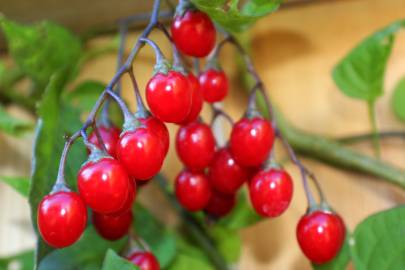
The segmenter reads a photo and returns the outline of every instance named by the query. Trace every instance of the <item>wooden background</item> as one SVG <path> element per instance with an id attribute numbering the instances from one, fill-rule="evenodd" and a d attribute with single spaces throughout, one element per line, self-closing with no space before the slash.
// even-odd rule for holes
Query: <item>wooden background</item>
<path id="1" fill-rule="evenodd" d="M 354 1 L 322 1 L 317 4 L 282 10 L 256 24 L 251 33 L 253 41 L 253 58 L 273 100 L 291 122 L 302 129 L 332 137 L 363 133 L 369 130 L 366 107 L 363 103 L 346 97 L 338 91 L 330 76 L 331 70 L 335 63 L 360 40 L 377 29 L 397 19 L 405 17 L 405 0 L 356 0 Z M 239 270 L 292 269 L 302 270 L 310 269 L 310 265 L 300 252 L 295 239 L 295 227 L 299 218 L 305 211 L 306 204 L 297 169 L 290 165 L 286 165 L 295 180 L 295 193 L 291 207 L 282 217 L 266 221 L 241 231 L 244 245 Z M 326 166 L 315 161 L 304 159 L 305 164 L 317 174 L 331 204 L 344 218 L 349 228 L 353 229 L 355 225 L 368 215 L 404 202 L 404 192 L 371 177 Z M 24 199 L 6 186 L 0 185 L 0 256 L 11 254 L 34 245 L 34 236 L 31 229 L 28 206 Z M 378 124 L 381 130 L 403 129 L 404 125 L 396 120 L 389 106 L 392 90 L 395 84 L 405 73 L 405 37 L 403 33 L 398 36 L 388 67 L 385 86 L 385 95 L 377 102 Z M 32 136 L 26 136 L 23 141 L 0 135 L 0 175 L 21 175 L 29 173 Z M 108 56 L 88 64 L 79 79 L 95 79 L 107 81 L 112 77 L 115 67 L 115 56 Z M 385 140 L 383 144 L 383 159 L 405 169 L 405 143 L 400 140 Z M 234 83 L 231 94 L 224 105 L 234 118 L 240 118 L 246 104 L 246 98 Z M 150 76 L 153 60 L 151 51 L 147 48 L 136 62 L 134 68 L 142 87 Z M 159 197 L 151 203 L 149 199 L 154 192 L 153 187 L 148 187 L 141 197 L 163 218 L 172 221 L 171 214 L 162 209 L 163 199 Z M 172 179 L 181 167 L 172 147 L 163 171 Z M 226 51 L 223 56 L 226 68 L 229 74 L 234 74 L 233 59 L 230 51 Z M 134 101 L 128 80 L 124 80 L 125 97 L 130 101 Z M 371 153 L 368 142 L 355 146 L 358 150 Z M 93 46 L 99 46 L 108 38 L 100 38 L 94 42 Z M 152 39 L 164 41 L 159 35 L 152 35 Z M 177 127 L 171 126 L 172 139 Z M 131 42 L 135 40 L 135 33 L 129 37 Z"/>

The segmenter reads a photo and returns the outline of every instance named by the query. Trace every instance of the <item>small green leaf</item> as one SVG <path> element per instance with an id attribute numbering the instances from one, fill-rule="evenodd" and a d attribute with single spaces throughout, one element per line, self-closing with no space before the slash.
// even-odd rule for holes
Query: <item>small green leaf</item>
<path id="1" fill-rule="evenodd" d="M 66 95 L 66 99 L 71 105 L 71 106 L 86 112 L 90 111 L 93 107 L 96 101 L 104 90 L 106 86 L 105 84 L 97 81 L 93 81 L 89 80 L 90 81 L 85 81 L 78 85 L 74 90 L 67 93 Z"/>
<path id="2" fill-rule="evenodd" d="M 106 256 L 103 263 L 102 270 L 138 270 L 140 269 L 124 258 L 120 257 L 116 252 L 110 249 L 107 252 Z"/>
<path id="3" fill-rule="evenodd" d="M 394 90 L 393 93 L 391 105 L 393 110 L 395 114 L 401 121 L 405 121 L 405 77 L 399 81 Z"/>
<path id="4" fill-rule="evenodd" d="M 330 262 L 321 265 L 317 265 L 313 264 L 313 269 L 318 270 L 345 270 L 350 260 L 349 236 L 348 236 L 345 241 L 343 246 L 338 255 Z"/>
<path id="5" fill-rule="evenodd" d="M 210 231 L 212 236 L 219 251 L 228 263 L 237 263 L 240 257 L 242 243 L 241 238 L 237 230 L 231 230 L 218 225 L 215 225 Z"/>
<path id="6" fill-rule="evenodd" d="M 165 228 L 164 224 L 159 221 L 145 208 L 139 204 L 136 204 L 133 209 L 135 217 L 135 222 L 133 222 L 134 230 L 141 238 L 145 240 L 150 247 L 153 253 L 158 258 L 161 268 L 164 268 L 169 265 L 172 261 L 176 254 L 176 241 L 174 233 Z"/>
<path id="7" fill-rule="evenodd" d="M 123 249 L 129 239 L 125 238 L 113 242 L 105 240 L 99 236 L 93 227 L 88 227 L 78 242 L 67 248 L 55 250 L 45 257 L 41 262 L 39 266 L 39 270 L 71 270 L 75 269 L 86 270 L 100 270 L 102 263 L 107 250 L 111 249 L 115 251 L 119 251 Z"/>
<path id="8" fill-rule="evenodd" d="M 7 112 L 6 112 L 2 106 L 0 106 L 0 130 L 10 135 L 15 135 L 17 136 L 29 131 L 32 131 L 34 126 L 32 123 L 18 119 L 12 116 Z"/>
<path id="9" fill-rule="evenodd" d="M 29 184 L 30 186 L 29 178 L 27 177 L 20 177 L 0 176 L 0 181 L 1 181 L 5 183 L 14 189 L 24 197 L 28 197 L 29 191 Z"/>
<path id="10" fill-rule="evenodd" d="M 32 250 L 28 250 L 30 251 L 25 251 L 16 255 L 4 258 L 0 258 L 0 269 L 8 270 L 9 269 L 27 270 L 31 270 L 33 269 L 34 257 L 34 251 Z"/>
<path id="11" fill-rule="evenodd" d="M 277 10 L 283 0 L 253 0 L 247 1 L 243 7 L 239 10 L 238 10 L 235 0 L 229 9 L 225 1 L 221 0 L 192 0 L 192 3 L 199 9 L 205 12 L 217 23 L 225 29 L 231 32 L 241 32 L 250 26 L 260 18 Z"/>
<path id="12" fill-rule="evenodd" d="M 341 61 L 333 70 L 333 78 L 341 91 L 347 96 L 372 102 L 378 97 L 383 94 L 383 86 L 386 67 L 389 55 L 390 55 L 394 39 L 394 35 L 400 28 L 404 26 L 405 21 L 397 21 L 366 38 L 345 57 Z"/>
<path id="13" fill-rule="evenodd" d="M 211 265 L 207 262 L 198 258 L 182 254 L 177 254 L 176 258 L 172 264 L 168 268 L 168 270 L 191 270 L 189 269 L 196 270 L 214 270 Z"/>

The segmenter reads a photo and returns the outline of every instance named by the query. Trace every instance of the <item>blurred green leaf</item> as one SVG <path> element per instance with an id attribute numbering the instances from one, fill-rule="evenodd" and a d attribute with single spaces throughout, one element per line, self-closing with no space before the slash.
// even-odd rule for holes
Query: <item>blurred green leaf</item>
<path id="1" fill-rule="evenodd" d="M 168 270 L 191 270 L 189 269 L 196 270 L 214 270 L 211 265 L 207 262 L 198 258 L 183 254 L 178 254 L 175 259 L 173 263 L 168 267 Z"/>
<path id="2" fill-rule="evenodd" d="M 240 257 L 242 243 L 239 231 L 235 230 L 228 229 L 218 225 L 212 227 L 210 231 L 211 235 L 213 238 L 218 249 L 221 254 L 229 264 L 237 263 Z"/>
<path id="3" fill-rule="evenodd" d="M 33 80 L 41 86 L 45 86 L 48 82 L 52 74 L 61 69 L 66 69 L 73 70 L 78 62 L 82 48 L 81 41 L 69 31 L 61 26 L 47 21 L 40 22 L 34 25 L 22 25 L 0 16 L 0 25 L 5 35 L 8 44 L 8 48 L 14 60 L 24 72 Z"/>
<path id="4" fill-rule="evenodd" d="M 109 249 L 104 260 L 102 270 L 138 270 L 140 269 L 124 258 L 120 257 L 115 251 Z"/>
<path id="5" fill-rule="evenodd" d="M 405 21 L 397 21 L 378 31 L 365 39 L 358 45 L 346 56 L 335 67 L 333 71 L 333 78 L 341 91 L 348 96 L 372 102 L 379 96 L 383 94 L 383 87 L 385 71 L 389 55 L 390 55 L 394 39 L 394 35 L 399 29 L 405 25 Z"/>
<path id="6" fill-rule="evenodd" d="M 21 120 L 12 116 L 0 105 L 0 130 L 10 135 L 15 135 L 17 136 L 29 131 L 32 131 L 34 126 L 33 124 L 27 121 Z"/>
<path id="7" fill-rule="evenodd" d="M 7 176 L 0 176 L 0 181 L 4 182 L 5 183 L 14 189 L 24 197 L 26 197 L 27 198 L 29 194 L 29 184 L 30 186 L 29 178 L 25 177 Z"/>
<path id="8" fill-rule="evenodd" d="M 391 102 L 391 106 L 395 114 L 401 121 L 405 121 L 405 78 L 404 76 L 398 83 L 395 87 L 392 98 Z"/>
<path id="9" fill-rule="evenodd" d="M 232 3 L 230 8 L 226 4 L 227 1 L 221 0 L 191 0 L 194 5 L 199 9 L 205 12 L 217 23 L 225 29 L 231 32 L 241 32 L 250 26 L 259 19 L 277 10 L 283 0 L 249 0 L 243 5 L 241 9 L 237 8 L 238 1 Z"/>
<path id="10" fill-rule="evenodd" d="M 88 227 L 78 242 L 67 248 L 55 250 L 45 257 L 41 262 L 38 269 L 41 270 L 73 270 L 77 269 L 84 270 L 100 270 L 107 250 L 111 249 L 115 251 L 119 251 L 123 249 L 129 239 L 125 238 L 113 242 L 105 240 L 99 236 L 93 227 Z M 122 268 L 116 268 L 117 270 Z"/>
<path id="11" fill-rule="evenodd" d="M 22 270 L 31 270 L 33 269 L 34 259 L 34 251 L 32 250 L 28 250 L 30 251 L 25 251 L 21 253 L 8 257 L 4 258 L 0 258 L 0 269 L 7 270 L 15 269 Z"/>
<path id="12" fill-rule="evenodd" d="M 76 87 L 73 91 L 69 91 L 66 95 L 66 101 L 70 103 L 70 105 L 82 111 L 88 112 L 92 109 L 95 103 L 101 94 L 104 90 L 106 86 L 105 84 L 97 81 L 88 80 L 83 82 Z"/>

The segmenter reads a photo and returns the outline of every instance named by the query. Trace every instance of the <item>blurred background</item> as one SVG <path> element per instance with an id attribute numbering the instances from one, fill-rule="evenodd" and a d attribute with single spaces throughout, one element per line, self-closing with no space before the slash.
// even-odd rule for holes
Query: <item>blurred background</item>
<path id="1" fill-rule="evenodd" d="M 405 0 L 325 0 L 321 1 L 288 1 L 279 11 L 257 22 L 249 32 L 252 44 L 252 54 L 253 60 L 275 104 L 294 125 L 304 130 L 334 138 L 344 136 L 364 133 L 370 130 L 366 105 L 362 102 L 347 98 L 338 90 L 331 77 L 331 70 L 340 59 L 362 39 L 376 30 L 404 16 Z M 0 12 L 10 19 L 25 23 L 48 19 L 67 26 L 76 32 L 83 33 L 90 29 L 106 33 L 90 41 L 90 47 L 96 47 L 108 43 L 115 36 L 114 29 L 117 19 L 150 10 L 151 1 L 122 0 L 118 1 L 84 1 L 36 0 L 0 0 Z M 243 249 L 239 269 L 248 270 L 281 269 L 312 269 L 300 251 L 295 239 L 295 227 L 299 218 L 305 211 L 306 203 L 298 172 L 290 163 L 287 168 L 295 180 L 295 194 L 291 207 L 280 218 L 265 221 L 242 231 Z M 302 160 L 318 176 L 330 203 L 344 218 L 349 228 L 354 228 L 357 223 L 370 214 L 405 202 L 404 191 L 364 175 L 334 168 L 309 159 Z M 0 184 L 0 257 L 33 247 L 36 242 L 30 221 L 29 206 L 22 196 L 4 184 Z M 377 102 L 377 117 L 380 130 L 400 130 L 405 128 L 394 116 L 389 106 L 392 90 L 395 84 L 405 73 L 405 34 L 398 35 L 388 66 L 385 84 L 386 94 Z M 0 175 L 29 175 L 34 134 L 24 135 L 23 140 L 0 134 Z M 110 54 L 88 63 L 77 80 L 92 79 L 108 82 L 116 71 L 116 55 Z M 405 141 L 400 139 L 382 140 L 382 159 L 405 169 Z M 244 113 L 247 97 L 235 78 L 230 95 L 224 103 L 224 107 L 236 120 Z M 135 63 L 134 70 L 142 89 L 151 75 L 154 58 L 151 49 L 144 49 Z M 153 187 L 148 186 L 140 197 L 163 218 L 170 221 L 172 217 L 162 206 L 164 199 L 155 199 Z M 163 171 L 172 181 L 181 167 L 172 144 Z M 230 77 L 235 77 L 236 65 L 231 51 L 226 49 L 222 56 L 223 65 Z M 124 98 L 134 108 L 135 104 L 129 80 L 123 79 Z M 169 43 L 157 32 L 150 37 L 159 42 L 164 52 L 170 51 Z M 372 154 L 370 143 L 364 142 L 351 147 L 366 153 Z M 127 53 L 139 32 L 139 26 L 135 26 L 128 38 Z M 7 110 L 30 120 L 30 114 L 10 106 Z M 7 60 L 5 44 L 1 38 L 1 58 Z M 171 124 L 170 128 L 172 143 L 177 128 Z M 209 120 L 209 111 L 206 107 L 204 115 Z M 153 203 L 149 199 L 152 193 L 154 197 Z"/>

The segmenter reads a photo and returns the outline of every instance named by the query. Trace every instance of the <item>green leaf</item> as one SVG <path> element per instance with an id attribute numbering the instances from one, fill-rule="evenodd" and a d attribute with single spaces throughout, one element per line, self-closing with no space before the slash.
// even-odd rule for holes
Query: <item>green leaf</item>
<path id="1" fill-rule="evenodd" d="M 32 131 L 34 126 L 33 124 L 27 121 L 24 121 L 19 119 L 12 116 L 7 112 L 6 112 L 2 106 L 0 106 L 0 130 L 10 135 L 15 135 L 17 136 L 22 134 L 28 131 Z"/>
<path id="2" fill-rule="evenodd" d="M 103 264 L 102 270 L 138 270 L 140 269 L 127 260 L 121 257 L 114 251 L 110 249 L 109 249 L 105 258 Z"/>
<path id="3" fill-rule="evenodd" d="M 337 256 L 330 262 L 321 265 L 317 265 L 313 264 L 313 269 L 318 270 L 345 270 L 350 260 L 350 256 L 349 237 L 348 235 L 347 237 L 342 248 Z"/>
<path id="4" fill-rule="evenodd" d="M 217 23 L 225 29 L 231 32 L 241 32 L 250 26 L 260 18 L 277 10 L 283 0 L 253 0 L 247 1 L 243 7 L 239 11 L 236 4 L 232 3 L 230 9 L 226 4 L 227 1 L 221 0 L 192 0 L 192 3 L 199 9 L 205 12 Z"/>
<path id="5" fill-rule="evenodd" d="M 27 270 L 31 270 L 33 269 L 34 257 L 34 251 L 32 250 L 28 250 L 30 251 L 25 251 L 16 255 L 4 258 L 0 258 L 0 269 L 10 269 Z M 18 268 L 15 267 L 18 266 Z"/>
<path id="6" fill-rule="evenodd" d="M 0 181 L 4 182 L 5 183 L 14 189 L 24 197 L 28 197 L 29 193 L 29 184 L 30 186 L 29 178 L 25 177 L 20 177 L 12 176 L 14 177 L 6 176 L 0 176 Z"/>
<path id="7" fill-rule="evenodd" d="M 124 248 L 128 240 L 127 238 L 112 242 L 105 240 L 99 236 L 93 227 L 88 227 L 78 242 L 67 248 L 55 250 L 45 257 L 41 262 L 39 266 L 39 270 L 72 270 L 76 269 L 85 270 L 100 270 L 102 263 L 107 250 L 111 249 L 118 252 Z"/>
<path id="8" fill-rule="evenodd" d="M 237 230 L 231 230 L 218 225 L 215 225 L 210 231 L 212 236 L 219 251 L 228 263 L 237 263 L 240 257 L 242 243 L 241 238 Z"/>
<path id="9" fill-rule="evenodd" d="M 391 106 L 395 114 L 401 121 L 405 121 L 405 77 L 399 81 L 394 90 L 391 102 Z"/>
<path id="10" fill-rule="evenodd" d="M 88 80 L 83 82 L 77 86 L 74 90 L 67 93 L 66 96 L 66 100 L 74 107 L 81 110 L 86 112 L 90 111 L 93 107 L 96 101 L 104 90 L 106 86 L 105 84 L 97 81 Z"/>
<path id="11" fill-rule="evenodd" d="M 176 254 L 176 239 L 174 233 L 165 228 L 164 224 L 159 221 L 145 208 L 139 204 L 136 204 L 133 209 L 135 217 L 135 222 L 133 222 L 133 226 L 136 233 L 143 239 L 144 239 L 151 249 L 153 253 L 159 261 L 161 268 L 165 268 L 167 266 L 171 263 Z"/>
<path id="12" fill-rule="evenodd" d="M 81 54 L 82 46 L 80 40 L 69 31 L 61 26 L 47 21 L 28 26 L 16 23 L 3 17 L 0 17 L 0 25 L 5 35 L 10 53 L 15 61 L 25 73 L 33 80 L 44 87 L 54 72 L 63 68 L 69 68 L 69 70 L 73 70 L 77 63 Z"/>
<path id="13" fill-rule="evenodd" d="M 390 55 L 394 39 L 394 35 L 400 28 L 404 26 L 405 21 L 397 21 L 368 37 L 364 40 L 337 64 L 333 71 L 333 78 L 341 91 L 347 96 L 372 102 L 378 97 L 383 94 L 383 86 L 386 67 L 389 55 Z"/>
<path id="14" fill-rule="evenodd" d="M 214 270 L 211 265 L 207 262 L 198 258 L 197 258 L 183 254 L 179 254 L 174 261 L 167 270 L 191 270 L 189 269 L 198 270 Z"/>

